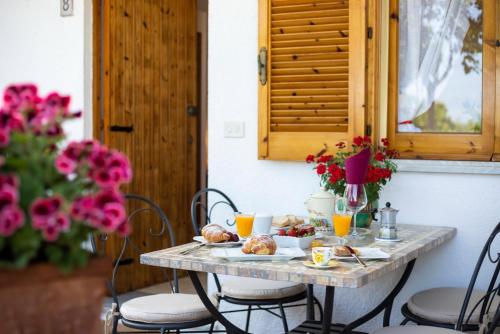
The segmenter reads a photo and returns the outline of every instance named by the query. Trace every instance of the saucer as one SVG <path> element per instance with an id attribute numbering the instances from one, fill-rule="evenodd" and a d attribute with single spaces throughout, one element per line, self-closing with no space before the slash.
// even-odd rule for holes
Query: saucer
<path id="1" fill-rule="evenodd" d="M 323 266 L 317 265 L 312 261 L 310 260 L 306 260 L 308 261 L 303 261 L 302 264 L 307 267 L 315 269 L 328 269 L 333 268 L 339 266 L 339 262 L 334 260 L 330 260 L 327 265 Z"/>
<path id="2" fill-rule="evenodd" d="M 376 237 L 374 239 L 375 241 L 384 242 L 400 242 L 403 241 L 399 238 L 393 239 L 383 239 Z"/>

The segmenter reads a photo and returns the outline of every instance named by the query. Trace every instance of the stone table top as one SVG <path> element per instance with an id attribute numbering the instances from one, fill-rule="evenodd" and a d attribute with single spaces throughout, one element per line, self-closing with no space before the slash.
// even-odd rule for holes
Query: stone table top
<path id="1" fill-rule="evenodd" d="M 431 226 L 398 224 L 398 236 L 403 241 L 399 242 L 376 242 L 372 236 L 366 239 L 363 246 L 378 247 L 392 256 L 389 260 L 381 261 L 364 261 L 369 265 L 365 268 L 355 262 L 347 261 L 342 261 L 339 267 L 328 269 L 313 269 L 306 267 L 302 264 L 305 258 L 295 259 L 286 262 L 260 261 L 253 261 L 231 262 L 222 259 L 218 259 L 211 256 L 211 247 L 205 246 L 183 255 L 178 253 L 193 247 L 196 243 L 190 243 L 141 255 L 141 263 L 147 265 L 235 276 L 259 278 L 282 281 L 288 281 L 329 286 L 356 288 L 363 286 L 370 282 L 403 266 L 412 260 L 438 247 L 456 235 L 456 228 Z M 306 250 L 306 254 L 310 260 L 310 250 Z M 376 231 L 371 231 L 374 236 Z"/>

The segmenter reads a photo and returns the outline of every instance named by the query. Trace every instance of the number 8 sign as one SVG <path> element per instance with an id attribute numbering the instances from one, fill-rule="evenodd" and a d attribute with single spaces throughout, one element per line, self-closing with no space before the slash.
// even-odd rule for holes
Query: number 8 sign
<path id="1" fill-rule="evenodd" d="M 73 15 L 73 0 L 60 0 L 60 14 L 62 17 L 71 16 Z"/>

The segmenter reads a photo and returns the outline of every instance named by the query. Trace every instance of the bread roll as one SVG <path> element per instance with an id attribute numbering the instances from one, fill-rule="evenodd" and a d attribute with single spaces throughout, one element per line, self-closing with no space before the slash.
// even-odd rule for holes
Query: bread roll
<path id="1" fill-rule="evenodd" d="M 347 257 L 351 257 L 352 256 L 351 254 L 346 247 L 342 246 L 335 246 L 334 249 L 335 256 Z M 359 256 L 359 250 L 356 250 L 358 249 L 352 247 L 353 250 L 355 254 Z"/>
<path id="2" fill-rule="evenodd" d="M 266 255 L 274 255 L 277 248 L 276 243 L 272 237 L 268 235 L 262 234 L 260 235 L 252 236 L 245 242 L 242 248 L 243 253 L 247 254 Z"/>
<path id="3" fill-rule="evenodd" d="M 226 242 L 230 240 L 231 238 L 230 234 L 221 226 L 216 224 L 210 224 L 203 227 L 201 233 L 202 235 L 208 243 L 215 243 Z"/>

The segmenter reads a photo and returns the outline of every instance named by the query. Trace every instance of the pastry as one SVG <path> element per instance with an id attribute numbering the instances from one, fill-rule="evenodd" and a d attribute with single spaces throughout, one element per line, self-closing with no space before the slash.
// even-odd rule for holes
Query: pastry
<path id="1" fill-rule="evenodd" d="M 210 224 L 203 227 L 201 233 L 202 235 L 208 243 L 215 243 L 226 242 L 230 240 L 231 240 L 231 234 L 228 233 L 222 226 L 215 224 Z"/>
<path id="2" fill-rule="evenodd" d="M 304 220 L 296 216 L 292 215 L 287 215 L 285 216 L 273 217 L 272 225 L 278 227 L 285 227 L 290 226 L 292 227 L 299 224 L 303 224 Z"/>
<path id="3" fill-rule="evenodd" d="M 351 254 L 346 247 L 342 246 L 335 246 L 334 249 L 335 256 L 345 257 L 349 257 L 353 256 Z M 352 247 L 353 251 L 354 249 L 355 254 L 359 256 L 360 252 L 355 248 Z"/>
<path id="4" fill-rule="evenodd" d="M 244 243 L 242 248 L 242 252 L 246 254 L 267 255 L 274 255 L 277 248 L 276 243 L 272 237 L 268 235 L 262 234 L 260 235 L 256 235 L 251 237 Z"/>

